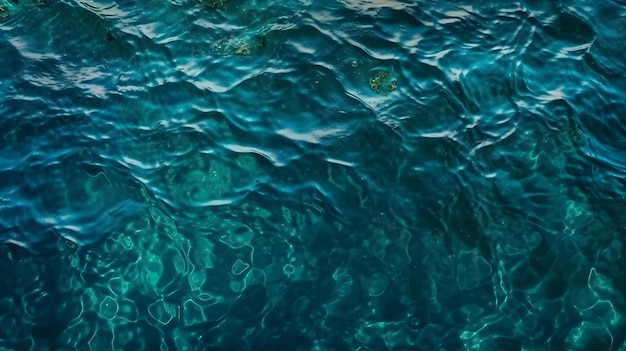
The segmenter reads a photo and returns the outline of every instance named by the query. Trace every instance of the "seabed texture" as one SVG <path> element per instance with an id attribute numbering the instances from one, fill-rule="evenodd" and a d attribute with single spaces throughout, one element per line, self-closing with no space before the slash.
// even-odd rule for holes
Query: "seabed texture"
<path id="1" fill-rule="evenodd" d="M 626 350 L 626 4 L 623 0 L 517 1 L 283 0 L 158 0 L 146 1 L 0 0 L 0 271 L 0 350 L 244 351 L 525 350 Z"/>

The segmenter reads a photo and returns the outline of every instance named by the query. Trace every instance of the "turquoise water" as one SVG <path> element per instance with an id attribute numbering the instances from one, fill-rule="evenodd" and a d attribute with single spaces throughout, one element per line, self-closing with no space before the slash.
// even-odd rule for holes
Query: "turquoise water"
<path id="1" fill-rule="evenodd" d="M 106 2 L 53 0 L 0 0 L 0 270 L 0 350 L 626 350 L 626 39 L 626 3 L 622 0 L 528 1 L 507 2 L 359 0 L 296 1 L 168 0 Z"/>

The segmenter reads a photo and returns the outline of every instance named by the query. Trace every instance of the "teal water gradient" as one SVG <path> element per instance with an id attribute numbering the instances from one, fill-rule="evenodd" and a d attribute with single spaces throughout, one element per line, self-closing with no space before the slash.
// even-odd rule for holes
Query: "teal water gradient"
<path id="1" fill-rule="evenodd" d="M 615 0 L 483 2 L 364 0 L 267 2 L 247 0 L 117 2 L 0 0 L 0 270 L 0 350 L 626 350 L 626 242 L 626 99 L 626 2 Z"/>

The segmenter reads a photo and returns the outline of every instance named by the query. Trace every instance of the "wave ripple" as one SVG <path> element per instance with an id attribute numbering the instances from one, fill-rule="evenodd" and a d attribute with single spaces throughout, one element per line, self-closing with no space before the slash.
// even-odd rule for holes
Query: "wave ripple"
<path id="1" fill-rule="evenodd" d="M 254 0 L 151 1 L 143 2 L 0 0 L 0 267 L 7 277 L 0 282 L 0 349 L 297 350 L 469 349 L 474 350 L 571 349 L 620 350 L 626 347 L 623 274 L 626 225 L 626 165 L 622 150 L 626 149 L 624 1 L 567 1 L 461 2 L 381 0 L 322 2 L 291 0 L 268 4 Z"/>

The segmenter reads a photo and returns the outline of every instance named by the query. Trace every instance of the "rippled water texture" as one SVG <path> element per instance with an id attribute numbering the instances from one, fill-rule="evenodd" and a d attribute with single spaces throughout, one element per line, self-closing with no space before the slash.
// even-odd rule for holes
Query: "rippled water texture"
<path id="1" fill-rule="evenodd" d="M 0 0 L 0 270 L 0 350 L 591 350 L 626 350 L 626 98 L 626 4 L 623 0 L 529 1 L 443 1 L 341 0 L 335 1 L 169 0 L 103 2 L 59 0 Z"/>

